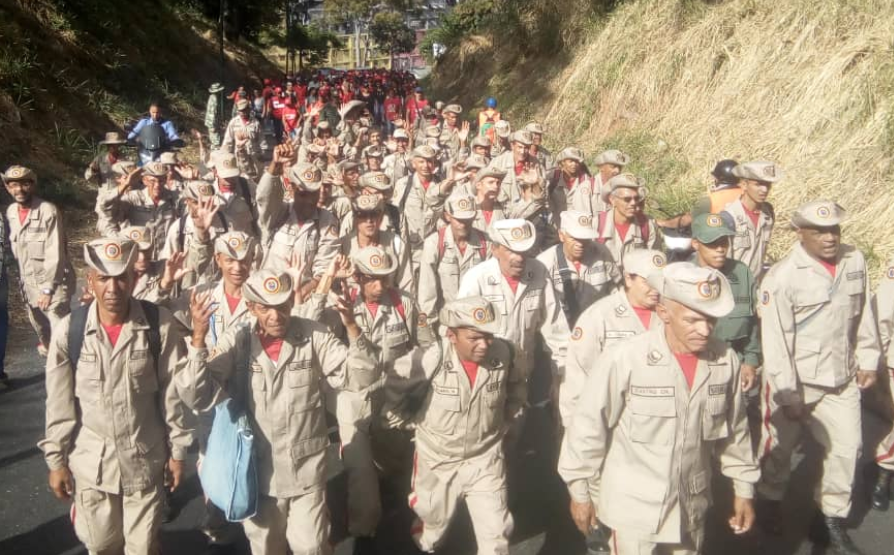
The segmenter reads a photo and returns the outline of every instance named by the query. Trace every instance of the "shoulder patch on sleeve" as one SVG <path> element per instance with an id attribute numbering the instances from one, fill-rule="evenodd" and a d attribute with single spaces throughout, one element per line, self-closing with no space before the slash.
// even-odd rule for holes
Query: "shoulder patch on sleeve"
<path id="1" fill-rule="evenodd" d="M 761 292 L 761 304 L 766 305 L 770 304 L 770 295 L 769 291 L 765 290 Z"/>
<path id="2" fill-rule="evenodd" d="M 889 266 L 891 267 L 888 267 L 885 274 L 887 279 L 889 279 L 894 280 L 894 266 Z"/>
<path id="3" fill-rule="evenodd" d="M 571 336 L 572 340 L 577 341 L 581 339 L 583 335 L 583 331 L 581 327 L 580 326 L 576 326 L 573 330 Z"/>

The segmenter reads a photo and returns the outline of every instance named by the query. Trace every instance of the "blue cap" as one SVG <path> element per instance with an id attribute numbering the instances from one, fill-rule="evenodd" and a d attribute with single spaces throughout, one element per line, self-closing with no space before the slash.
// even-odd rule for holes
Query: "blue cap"
<path id="1" fill-rule="evenodd" d="M 489 108 L 496 108 L 497 104 L 496 98 L 490 97 L 486 99 L 486 106 Z"/>
<path id="2" fill-rule="evenodd" d="M 415 92 L 419 93 L 423 92 L 423 91 L 422 87 L 416 87 L 415 90 Z"/>

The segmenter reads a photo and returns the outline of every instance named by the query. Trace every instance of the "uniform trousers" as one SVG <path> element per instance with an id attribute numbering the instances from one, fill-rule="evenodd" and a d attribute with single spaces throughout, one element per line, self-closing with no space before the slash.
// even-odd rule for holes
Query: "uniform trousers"
<path id="1" fill-rule="evenodd" d="M 339 425 L 339 432 L 342 444 L 341 455 L 347 476 L 347 501 L 348 531 L 354 537 L 366 537 L 374 535 L 382 514 L 381 500 L 378 475 L 373 458 L 369 421 L 355 425 Z M 349 392 L 339 392 L 343 395 Z"/>
<path id="2" fill-rule="evenodd" d="M 697 555 L 701 552 L 703 541 L 703 531 L 701 530 L 696 534 L 684 532 L 681 543 L 656 543 L 647 539 L 644 539 L 641 532 L 619 530 L 613 530 L 610 545 L 612 555 Z"/>
<path id="3" fill-rule="evenodd" d="M 479 555 L 507 555 L 509 551 L 509 538 L 513 528 L 513 520 L 508 508 L 505 468 L 501 445 L 497 445 L 492 449 L 476 457 L 456 462 L 440 462 L 428 455 L 417 453 L 414 460 L 413 489 L 409 497 L 410 507 L 416 512 L 418 519 L 412 530 L 414 540 L 420 549 L 427 552 L 434 552 L 446 534 L 460 499 L 464 499 L 472 520 Z"/>
<path id="4" fill-rule="evenodd" d="M 894 472 L 894 423 L 893 421 L 887 435 L 879 442 L 876 450 L 875 457 L 876 462 L 881 468 L 890 472 Z M 885 394 L 890 396 L 894 390 L 894 370 L 890 369 L 886 369 L 883 375 L 879 375 L 879 380 L 884 379 L 888 381 L 888 388 L 878 388 L 885 391 Z M 890 405 L 890 399 L 886 402 Z"/>
<path id="5" fill-rule="evenodd" d="M 131 494 L 114 494 L 86 487 L 76 488 L 72 518 L 76 534 L 85 545 L 91 555 L 121 554 L 122 550 L 125 555 L 154 555 L 159 553 L 158 534 L 162 521 L 162 508 L 164 496 L 163 487 L 159 485 Z"/>
<path id="6" fill-rule="evenodd" d="M 775 401 L 773 392 L 768 380 L 764 387 L 764 410 L 761 442 L 759 447 L 762 466 L 762 478 L 757 491 L 764 498 L 777 501 L 783 498 L 791 473 L 791 457 L 804 432 L 809 433 L 824 449 L 822 477 L 815 493 L 815 499 L 825 516 L 846 518 L 850 511 L 856 468 L 862 446 L 861 395 L 854 378 L 840 388 L 823 388 L 805 384 L 801 385 L 805 414 L 803 420 L 792 420 L 786 417 L 782 409 Z"/>
<path id="7" fill-rule="evenodd" d="M 252 555 L 281 555 L 290 550 L 293 555 L 330 555 L 333 549 L 329 543 L 330 521 L 328 511 L 325 504 L 325 490 L 321 488 L 303 495 L 286 498 L 277 498 L 259 495 L 257 515 L 243 522 L 243 527 L 250 544 Z"/>
<path id="8" fill-rule="evenodd" d="M 25 285 L 23 289 L 29 320 L 41 344 L 48 348 L 50 342 L 51 330 L 55 329 L 61 320 L 70 313 L 70 289 L 64 285 L 58 286 L 53 294 L 51 302 L 46 311 L 36 307 L 40 292 L 38 288 Z"/>

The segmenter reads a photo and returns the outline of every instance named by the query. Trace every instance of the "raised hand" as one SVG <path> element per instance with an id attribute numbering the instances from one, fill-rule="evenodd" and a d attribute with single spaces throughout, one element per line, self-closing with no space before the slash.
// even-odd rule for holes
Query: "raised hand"
<path id="1" fill-rule="evenodd" d="M 457 133 L 459 139 L 461 143 L 465 144 L 470 132 L 470 122 L 464 121 L 462 124 L 460 129 Z"/>
<path id="2" fill-rule="evenodd" d="M 192 323 L 192 345 L 196 348 L 205 348 L 205 338 L 209 331 L 210 327 L 210 319 L 216 309 L 216 307 L 211 296 L 211 291 L 207 291 L 202 293 L 197 293 L 194 288 L 190 294 L 190 312 Z"/>
<path id="3" fill-rule="evenodd" d="M 214 217 L 221 207 L 216 202 L 216 198 L 212 196 L 199 200 L 197 209 L 191 215 L 194 226 L 195 226 L 198 238 L 203 242 L 207 241 L 209 237 L 209 231 L 214 219 Z"/>
<path id="4" fill-rule="evenodd" d="M 165 261 L 165 265 L 162 277 L 159 286 L 162 291 L 169 291 L 173 286 L 173 284 L 179 282 L 185 275 L 192 270 L 184 267 L 187 254 L 184 252 L 175 252 Z"/>

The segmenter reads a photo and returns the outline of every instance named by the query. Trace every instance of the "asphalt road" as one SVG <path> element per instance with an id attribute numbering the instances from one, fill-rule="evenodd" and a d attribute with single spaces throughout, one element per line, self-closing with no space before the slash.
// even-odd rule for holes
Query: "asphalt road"
<path id="1" fill-rule="evenodd" d="M 13 329 L 6 367 L 14 382 L 14 387 L 0 393 L 0 555 L 57 555 L 82 553 L 68 518 L 69 506 L 54 499 L 46 485 L 46 468 L 35 444 L 42 437 L 44 425 L 43 359 L 38 356 L 31 330 Z M 512 555 L 579 555 L 584 547 L 567 516 L 567 498 L 552 465 L 553 456 L 546 440 L 549 423 L 545 410 L 534 410 L 519 455 L 513 458 L 517 472 L 511 483 L 511 505 L 516 523 L 511 550 Z M 705 554 L 742 555 L 819 555 L 825 551 L 814 547 L 806 537 L 812 513 L 810 494 L 819 474 L 815 456 L 798 456 L 793 462 L 796 468 L 790 493 L 784 504 L 787 530 L 781 538 L 767 538 L 758 531 L 740 539 L 731 535 L 724 524 L 729 505 L 729 489 L 722 479 L 715 479 L 716 507 L 709 516 Z M 201 495 L 194 475 L 173 499 L 179 514 L 171 524 L 165 525 L 162 536 L 163 553 L 172 555 L 201 554 L 204 550 L 204 537 L 195 529 L 202 517 Z M 865 483 L 873 478 L 861 476 L 853 515 L 854 539 L 868 555 L 894 554 L 894 529 L 891 516 L 867 510 Z M 402 492 L 386 493 L 385 516 L 377 538 L 380 553 L 390 555 L 416 554 L 407 535 L 412 517 Z M 351 554 L 352 542 L 345 537 L 343 517 L 344 482 L 334 445 L 330 450 L 332 464 L 329 485 L 330 508 L 333 514 L 333 534 L 339 555 Z M 460 511 L 446 544 L 438 553 L 464 555 L 476 552 L 468 514 Z M 880 428 L 873 416 L 867 417 L 867 444 Z M 247 553 L 244 543 L 227 552 L 237 554 Z M 806 444 L 804 450 L 810 454 L 815 448 Z"/>

